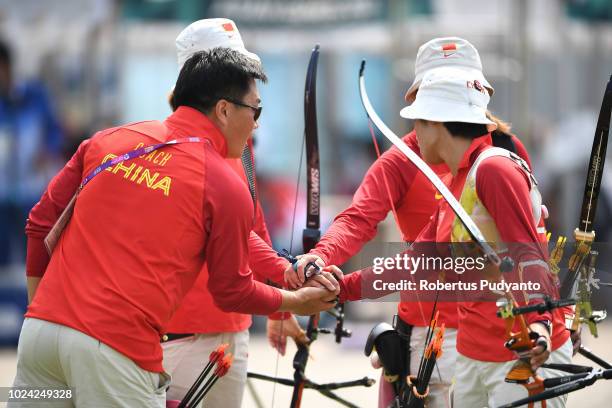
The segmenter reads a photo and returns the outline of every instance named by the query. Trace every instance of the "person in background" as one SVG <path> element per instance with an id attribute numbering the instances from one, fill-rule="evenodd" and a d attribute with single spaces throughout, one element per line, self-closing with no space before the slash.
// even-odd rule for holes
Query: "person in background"
<path id="1" fill-rule="evenodd" d="M 222 406 L 230 408 L 239 408 L 241 404 L 247 377 L 249 331 L 251 316 L 247 314 L 227 312 L 214 305 L 213 297 L 207 287 L 209 276 L 206 264 L 204 269 L 166 327 L 167 332 L 162 341 L 164 356 L 163 364 L 165 371 L 173 377 L 168 392 L 168 399 L 181 400 L 208 361 L 208 356 L 220 343 L 229 343 L 234 359 L 230 370 L 203 399 L 202 406 Z M 284 286 L 284 270 L 292 266 L 283 257 L 265 258 L 271 242 L 257 195 L 251 137 L 240 158 L 227 158 L 226 162 L 233 169 L 249 188 L 255 211 L 255 221 L 253 227 L 256 239 L 250 241 L 249 252 L 249 264 L 256 278 L 263 282 L 271 281 Z M 237 51 L 256 64 L 262 63 L 257 55 L 246 50 L 238 29 L 233 21 L 225 18 L 215 18 L 196 21 L 184 29 L 176 39 L 179 70 L 194 53 L 209 50 L 215 47 L 223 47 Z M 289 313 L 276 313 L 268 317 L 268 337 L 272 345 L 279 349 L 283 354 L 287 335 L 302 343 L 307 340 L 294 316 Z"/>
<path id="2" fill-rule="evenodd" d="M 37 201 L 50 179 L 61 167 L 61 150 L 64 137 L 59 120 L 51 104 L 47 91 L 42 83 L 36 80 L 17 80 L 14 70 L 14 60 L 12 50 L 6 41 L 0 39 L 0 269 L 17 260 L 21 261 L 25 255 L 25 243 L 23 231 L 28 212 Z"/>

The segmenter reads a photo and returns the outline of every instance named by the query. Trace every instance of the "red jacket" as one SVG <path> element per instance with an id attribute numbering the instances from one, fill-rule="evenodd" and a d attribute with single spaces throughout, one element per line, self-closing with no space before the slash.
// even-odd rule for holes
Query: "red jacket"
<path id="1" fill-rule="evenodd" d="M 208 289 L 221 310 L 248 313 L 268 314 L 280 308 L 281 295 L 278 290 L 253 280 L 248 264 L 248 238 L 253 225 L 253 203 L 245 184 L 227 164 L 225 138 L 207 118 L 195 109 L 181 107 L 164 122 L 143 122 L 102 131 L 83 143 L 64 169 L 53 179 L 40 201 L 31 211 L 26 230 L 28 237 L 28 276 L 45 275 L 25 316 L 56 322 L 86 333 L 122 353 L 146 370 L 162 372 L 162 352 L 159 342 L 160 334 L 207 262 L 209 275 Z M 201 143 L 189 143 L 167 146 L 150 154 L 113 166 L 97 176 L 79 194 L 72 219 L 64 231 L 45 271 L 42 254 L 42 240 L 82 179 L 107 158 L 133 149 L 139 144 L 147 145 L 188 136 L 196 136 L 206 139 Z"/>
<path id="2" fill-rule="evenodd" d="M 351 205 L 336 217 L 333 223 L 312 252 L 318 255 L 329 264 L 342 264 L 362 249 L 363 245 L 373 239 L 377 232 L 377 225 L 385 219 L 388 213 L 394 209 L 397 215 L 397 222 L 405 242 L 414 242 L 421 230 L 426 226 L 439 203 L 435 188 L 431 183 L 397 147 L 393 146 L 371 166 L 354 196 Z M 404 322 L 417 326 L 427 326 L 431 315 L 433 302 L 399 302 L 398 313 Z M 440 312 L 439 320 L 449 327 L 457 328 L 457 311 L 455 302 L 440 302 L 437 307 Z M 415 131 L 412 131 L 402 139 L 412 150 L 420 154 Z M 448 184 L 451 178 L 447 165 L 431 166 L 437 174 Z"/>
<path id="3" fill-rule="evenodd" d="M 329 264 L 342 264 L 362 249 L 363 245 L 373 239 L 377 232 L 377 225 L 384 220 L 389 212 L 394 210 L 397 215 L 396 221 L 405 242 L 414 242 L 421 231 L 427 224 L 434 213 L 441 198 L 432 184 L 397 147 L 393 146 L 371 166 L 354 196 L 351 205 L 336 217 L 320 242 L 312 252 L 324 259 Z M 405 322 L 417 326 L 428 326 L 433 306 L 433 302 L 421 302 L 417 305 L 412 302 L 400 302 L 398 306 L 398 314 Z M 455 303 L 441 302 L 437 305 L 440 312 L 439 320 L 449 327 L 457 328 L 457 312 Z M 446 164 L 430 166 L 448 186 L 452 177 Z M 415 152 L 420 155 L 416 134 L 414 130 L 402 138 L 404 142 Z M 527 151 L 518 138 L 511 136 L 512 142 L 520 156 L 529 162 Z"/>
<path id="4" fill-rule="evenodd" d="M 524 173 L 516 164 L 505 158 L 490 158 L 480 166 L 476 189 L 479 197 L 496 223 L 502 242 L 515 243 L 526 243 L 539 242 L 540 238 L 533 220 L 529 195 L 529 185 Z M 504 321 L 495 316 L 496 308 L 494 303 L 472 302 L 468 304 L 460 304 L 458 317 L 459 325 L 457 344 L 458 351 L 471 358 L 484 361 L 508 361 L 514 359 L 514 354 L 504 347 Z M 451 229 L 455 216 L 447 201 L 441 201 L 431 221 L 418 237 L 415 242 L 451 242 Z M 492 145 L 490 136 L 484 136 L 476 139 L 465 153 L 456 175 L 449 186 L 450 191 L 459 199 L 469 170 L 480 152 Z M 357 299 L 361 297 L 362 283 L 371 280 L 371 269 L 365 269 L 348 275 L 341 283 L 341 299 Z M 568 338 L 569 334 L 565 329 L 560 313 L 537 316 L 533 314 L 529 315 L 529 321 L 552 319 L 554 330 L 552 337 L 553 349 L 560 347 Z M 536 259 L 547 259 L 548 254 L 543 253 L 521 254 L 522 258 L 514 257 L 516 264 Z M 407 304 L 407 309 L 415 306 Z M 530 268 L 539 268 L 535 265 Z"/>
<path id="5" fill-rule="evenodd" d="M 225 312 L 215 305 L 211 294 L 207 288 L 209 277 L 206 264 L 195 283 L 166 327 L 165 331 L 169 333 L 213 333 L 236 332 L 248 329 L 251 324 L 251 316 L 247 314 L 229 312 Z M 269 279 L 279 284 L 284 282 L 283 272 L 289 262 L 278 256 L 271 248 L 271 241 L 265 223 L 261 206 L 256 201 L 255 221 L 249 240 L 249 264 L 255 278 L 263 283 Z M 241 159 L 233 159 L 225 159 L 232 169 L 248 184 Z"/>

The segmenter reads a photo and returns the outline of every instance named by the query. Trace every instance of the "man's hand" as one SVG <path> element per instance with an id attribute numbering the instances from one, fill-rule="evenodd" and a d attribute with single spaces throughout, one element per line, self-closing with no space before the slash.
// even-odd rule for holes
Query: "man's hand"
<path id="1" fill-rule="evenodd" d="M 573 350 L 573 354 L 571 355 L 575 356 L 578 352 L 580 348 L 581 344 L 581 332 L 582 328 L 580 325 L 577 330 L 572 330 L 570 331 L 571 335 L 570 337 L 572 342 Z"/>
<path id="2" fill-rule="evenodd" d="M 289 288 L 294 289 L 302 287 L 305 281 L 305 272 L 304 270 L 307 265 L 312 262 L 321 268 L 325 267 L 325 262 L 321 258 L 316 255 L 312 254 L 305 254 L 295 257 L 299 260 L 295 266 L 291 265 L 286 269 L 284 273 L 287 284 Z"/>
<path id="3" fill-rule="evenodd" d="M 534 373 L 537 369 L 537 368 L 544 364 L 550 355 L 552 346 L 551 345 L 550 335 L 547 327 L 541 323 L 535 322 L 528 327 L 531 331 L 536 333 L 540 336 L 536 342 L 536 346 L 531 350 L 530 361 L 531 366 Z"/>
<path id="4" fill-rule="evenodd" d="M 309 339 L 307 338 L 304 330 L 300 326 L 296 318 L 292 315 L 289 319 L 283 320 L 278 320 L 268 319 L 267 324 L 267 335 L 270 345 L 275 349 L 284 357 L 286 350 L 287 336 L 292 337 L 296 344 L 307 345 Z"/>
<path id="5" fill-rule="evenodd" d="M 309 287 L 305 287 L 293 292 L 283 291 L 282 292 L 283 299 L 279 311 L 289 311 L 298 315 L 312 315 L 332 308 L 335 304 L 335 300 L 340 290 L 335 291 L 331 291 L 321 288 Z"/>

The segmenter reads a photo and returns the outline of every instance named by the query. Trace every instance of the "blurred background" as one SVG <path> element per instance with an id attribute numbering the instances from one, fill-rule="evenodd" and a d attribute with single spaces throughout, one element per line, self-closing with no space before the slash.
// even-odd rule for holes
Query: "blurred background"
<path id="1" fill-rule="evenodd" d="M 489 109 L 513 125 L 513 130 L 527 146 L 550 214 L 548 226 L 554 235 L 570 235 L 577 222 L 592 139 L 605 85 L 612 71 L 612 0 L 259 0 L 0 0 L 0 99 L 0 346 L 0 386 L 10 385 L 14 372 L 16 343 L 26 303 L 24 271 L 25 247 L 24 225 L 27 214 L 51 178 L 76 149 L 79 143 L 97 130 L 131 121 L 165 118 L 170 112 L 166 98 L 178 75 L 174 39 L 190 22 L 207 17 L 229 17 L 236 22 L 248 49 L 260 55 L 270 83 L 260 86 L 264 109 L 255 138 L 259 194 L 275 246 L 299 253 L 305 206 L 303 187 L 298 193 L 294 232 L 292 226 L 303 134 L 303 95 L 306 67 L 312 46 L 321 44 L 317 96 L 322 182 L 322 230 L 350 202 L 351 196 L 376 156 L 358 93 L 357 78 L 360 60 L 367 59 L 366 80 L 370 99 L 383 120 L 399 135 L 411 130 L 413 124 L 399 117 L 404 94 L 413 79 L 414 60 L 419 45 L 437 36 L 459 36 L 470 40 L 480 52 L 485 74 L 496 90 Z M 356 303 L 347 306 L 347 326 L 355 329 L 354 337 L 335 350 L 351 358 L 333 368 L 346 371 L 346 376 L 370 369 L 361 351 L 369 330 L 377 321 L 389 321 L 396 307 L 390 303 Z M 596 229 L 598 241 L 608 242 L 612 227 L 612 173 L 604 176 Z M 612 326 L 604 322 L 599 340 L 585 335 L 585 342 L 612 360 Z M 259 318 L 254 322 L 254 367 L 258 367 L 260 356 L 272 352 L 260 337 L 264 326 Z M 609 406 L 612 388 L 602 383 L 590 389 L 591 406 Z M 378 242 L 395 241 L 398 237 L 392 219 L 380 227 Z M 604 289 L 596 294 L 595 305 L 604 307 L 612 289 Z M 610 262 L 600 262 L 602 280 L 612 281 Z M 375 404 L 375 389 L 359 397 L 365 407 Z M 271 373 L 270 360 L 261 362 L 262 370 Z M 357 268 L 357 261 L 345 266 L 346 272 Z M 569 406 L 583 406 L 575 396 Z M 331 338 L 316 344 L 328 348 Z M 290 357 L 280 362 L 290 368 Z M 280 396 L 275 405 L 285 406 Z"/>

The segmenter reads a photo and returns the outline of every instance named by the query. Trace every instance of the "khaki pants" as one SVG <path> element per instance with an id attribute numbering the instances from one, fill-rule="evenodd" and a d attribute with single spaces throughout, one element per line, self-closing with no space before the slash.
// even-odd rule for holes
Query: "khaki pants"
<path id="1" fill-rule="evenodd" d="M 51 401 L 47 403 L 34 402 L 9 402 L 8 408 L 25 407 L 94 407 L 98 408 L 113 407 L 154 407 L 165 408 L 165 390 L 170 380 L 169 375 L 146 371 L 125 356 L 97 340 L 83 333 L 65 326 L 38 319 L 26 318 L 19 338 L 17 371 L 13 387 L 58 388 L 71 388 L 73 392 L 73 399 Z"/>
<path id="2" fill-rule="evenodd" d="M 229 343 L 230 347 L 226 350 L 226 354 L 231 352 L 235 357 L 228 373 L 216 382 L 214 386 L 203 400 L 203 406 L 208 407 L 239 408 L 241 405 L 247 377 L 248 350 L 249 336 L 248 329 L 240 332 L 232 333 L 198 334 L 194 336 L 163 343 L 164 357 L 164 369 L 173 377 L 168 393 L 168 400 L 181 400 L 208 362 L 210 353 L 223 343 Z"/>
<path id="3" fill-rule="evenodd" d="M 514 361 L 500 363 L 486 362 L 471 359 L 460 354 L 457 359 L 456 380 L 453 392 L 453 408 L 493 408 L 529 396 L 526 389 L 523 385 L 504 382 L 504 378 L 512 366 Z M 551 353 L 547 363 L 554 363 L 571 364 L 572 352 L 572 344 L 570 338 L 564 345 Z M 567 395 L 547 400 L 547 408 L 564 408 Z M 568 374 L 562 372 L 546 369 L 539 369 L 538 374 L 544 378 L 549 378 Z M 537 402 L 534 406 L 539 408 L 541 403 Z"/>
<path id="4" fill-rule="evenodd" d="M 429 385 L 430 390 L 426 401 L 428 408 L 450 408 L 450 388 L 454 375 L 457 356 L 456 343 L 457 330 L 450 328 L 445 329 L 442 357 L 437 361 Z M 428 327 L 415 327 L 412 330 L 410 342 L 411 353 L 410 360 L 410 374 L 417 375 L 419 366 L 425 345 L 425 339 Z M 379 399 L 378 404 L 379 408 L 387 407 L 392 401 L 394 393 L 391 385 L 384 380 L 381 375 L 379 386 Z"/>

